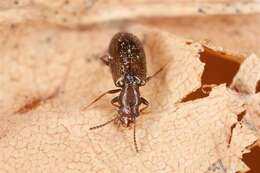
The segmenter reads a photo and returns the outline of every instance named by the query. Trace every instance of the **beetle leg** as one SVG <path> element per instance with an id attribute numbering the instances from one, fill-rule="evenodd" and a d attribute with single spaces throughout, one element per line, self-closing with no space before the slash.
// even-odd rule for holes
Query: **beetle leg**
<path id="1" fill-rule="evenodd" d="M 141 111 L 139 112 L 143 112 L 145 109 L 149 107 L 149 103 L 145 98 L 141 97 L 141 104 L 142 102 L 145 106 L 139 110 Z"/>
<path id="2" fill-rule="evenodd" d="M 102 62 L 106 65 L 109 65 L 110 60 L 109 55 L 106 54 L 106 55 L 101 56 L 100 58 Z"/>
<path id="3" fill-rule="evenodd" d="M 163 71 L 163 69 L 169 64 L 167 63 L 160 68 L 160 69 L 150 76 L 149 75 L 146 79 L 146 83 L 147 82 L 158 74 Z"/>
<path id="4" fill-rule="evenodd" d="M 118 96 L 116 97 L 111 100 L 111 104 L 114 106 L 119 108 L 120 105 L 116 104 L 117 102 L 118 104 L 119 98 Z"/>
<path id="5" fill-rule="evenodd" d="M 96 102 L 100 99 L 107 94 L 113 94 L 118 92 L 122 90 L 120 89 L 113 89 L 115 90 L 110 90 L 102 94 L 91 102 L 91 103 L 81 109 L 83 110 L 87 109 L 87 108 Z"/>

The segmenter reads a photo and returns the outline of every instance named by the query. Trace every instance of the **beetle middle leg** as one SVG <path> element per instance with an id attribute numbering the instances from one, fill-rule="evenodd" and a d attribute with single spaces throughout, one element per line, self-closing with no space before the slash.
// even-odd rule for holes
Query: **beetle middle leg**
<path id="1" fill-rule="evenodd" d="M 84 110 L 88 108 L 90 106 L 96 102 L 100 99 L 107 94 L 113 94 L 121 91 L 121 89 L 113 89 L 115 90 L 110 90 L 106 92 L 105 92 L 95 99 L 89 104 L 87 106 L 82 108 L 82 110 Z"/>
<path id="2" fill-rule="evenodd" d="M 140 109 L 140 112 L 142 112 L 149 107 L 149 103 L 145 98 L 141 97 L 141 103 L 145 105 L 144 107 Z"/>
<path id="3" fill-rule="evenodd" d="M 116 97 L 111 100 L 111 104 L 114 106 L 119 108 L 120 106 L 117 104 L 115 103 L 118 103 L 119 99 L 118 95 L 117 97 Z"/>

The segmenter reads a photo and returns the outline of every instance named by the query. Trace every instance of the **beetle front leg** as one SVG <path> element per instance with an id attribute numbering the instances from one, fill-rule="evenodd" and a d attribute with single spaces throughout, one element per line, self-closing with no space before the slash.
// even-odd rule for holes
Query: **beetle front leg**
<path id="1" fill-rule="evenodd" d="M 140 112 L 142 112 L 149 107 L 149 103 L 145 98 L 141 97 L 141 104 L 142 104 L 146 105 L 144 107 L 140 109 Z"/>

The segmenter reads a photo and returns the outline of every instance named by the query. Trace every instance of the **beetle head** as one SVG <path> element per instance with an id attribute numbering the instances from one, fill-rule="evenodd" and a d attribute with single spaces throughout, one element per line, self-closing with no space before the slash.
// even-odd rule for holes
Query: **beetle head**
<path id="1" fill-rule="evenodd" d="M 119 109 L 118 112 L 119 116 L 118 119 L 123 126 L 128 127 L 130 126 L 130 124 L 135 122 L 135 118 L 137 117 L 137 111 L 135 109 L 131 108 L 122 108 L 124 109 Z"/>

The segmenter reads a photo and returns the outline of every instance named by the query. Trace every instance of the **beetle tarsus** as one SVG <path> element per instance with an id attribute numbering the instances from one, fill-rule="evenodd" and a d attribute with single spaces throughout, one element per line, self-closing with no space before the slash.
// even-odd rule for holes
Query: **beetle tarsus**
<path id="1" fill-rule="evenodd" d="M 138 151 L 138 148 L 136 140 L 136 123 L 134 119 L 134 144 L 136 152 L 138 153 L 139 149 Z"/>

